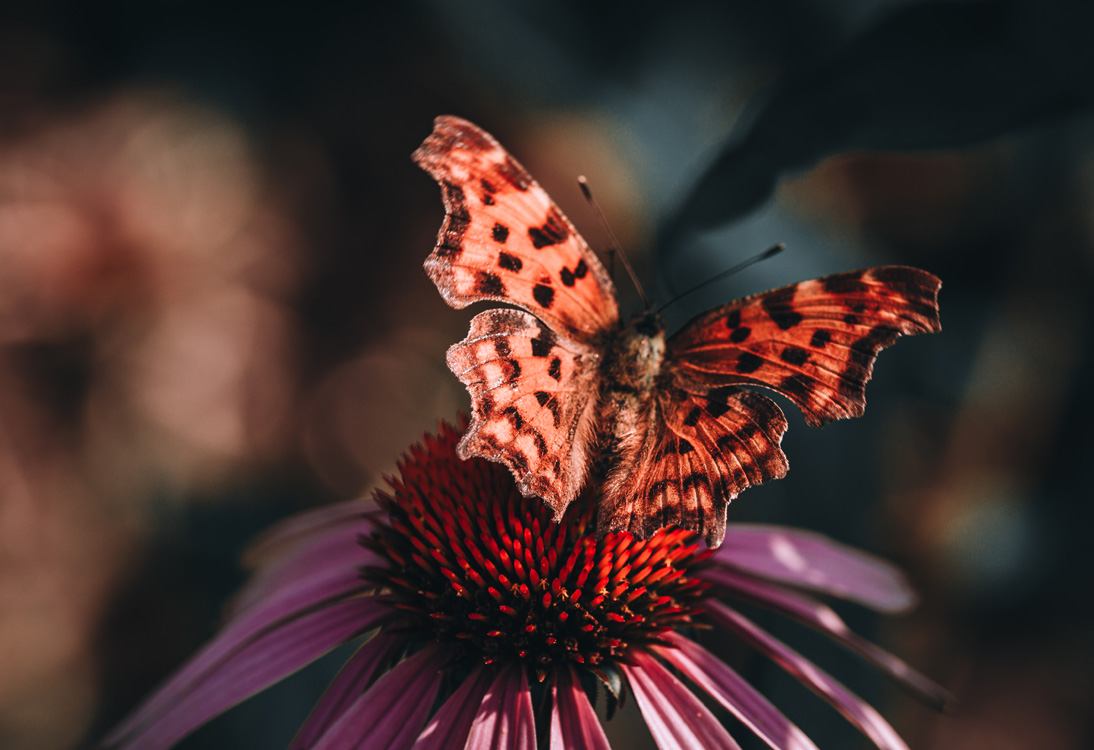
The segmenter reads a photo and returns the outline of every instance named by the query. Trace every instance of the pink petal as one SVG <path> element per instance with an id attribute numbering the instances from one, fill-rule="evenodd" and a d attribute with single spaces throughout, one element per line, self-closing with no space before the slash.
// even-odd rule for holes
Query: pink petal
<path id="1" fill-rule="evenodd" d="M 948 692 L 895 656 L 851 631 L 835 611 L 813 598 L 719 567 L 710 567 L 701 571 L 702 578 L 715 584 L 731 594 L 760 603 L 825 633 L 846 647 L 858 653 L 876 666 L 895 678 L 925 701 L 941 709 L 952 702 L 952 697 Z"/>
<path id="2" fill-rule="evenodd" d="M 719 659 L 696 643 L 675 632 L 662 635 L 675 647 L 653 647 L 656 653 L 713 697 L 739 719 L 774 750 L 818 750 L 813 742 L 747 682 Z"/>
<path id="3" fill-rule="evenodd" d="M 515 664 L 502 669 L 484 696 L 474 720 L 464 750 L 536 750 L 535 726 L 530 692 L 523 665 Z"/>
<path id="4" fill-rule="evenodd" d="M 318 537 L 295 548 L 257 572 L 234 598 L 229 611 L 229 618 L 234 619 L 260 602 L 282 595 L 288 590 L 303 590 L 311 588 L 322 588 L 327 581 L 346 580 L 348 589 L 364 585 L 359 573 L 360 566 L 382 564 L 382 560 L 374 553 L 362 547 L 357 541 L 360 534 L 369 530 L 370 526 L 359 518 L 347 528 L 328 530 Z"/>
<path id="5" fill-rule="evenodd" d="M 839 543 L 820 534 L 775 526 L 737 524 L 728 526 L 723 544 L 714 554 L 713 561 L 761 577 L 847 599 L 884 612 L 903 612 L 916 604 L 916 595 L 899 569 L 880 558 Z"/>
<path id="6" fill-rule="evenodd" d="M 382 677 L 365 693 L 357 697 L 311 748 L 315 750 L 390 750 L 409 749 L 416 739 L 432 707 L 441 679 L 441 669 L 448 657 L 442 648 L 431 644 L 413 656 L 403 661 Z"/>
<path id="7" fill-rule="evenodd" d="M 130 726 L 146 720 L 173 705 L 209 674 L 219 669 L 240 650 L 276 631 L 278 627 L 302 615 L 315 615 L 324 608 L 334 605 L 366 588 L 353 571 L 349 570 L 335 570 L 334 576 L 320 585 L 287 589 L 253 607 L 233 620 L 164 684 L 157 691 L 125 725 Z M 374 601 L 357 597 L 357 608 L 368 616 L 361 619 L 362 633 L 391 610 Z"/>
<path id="8" fill-rule="evenodd" d="M 283 618 L 256 630 L 250 626 L 244 635 L 242 625 L 253 626 L 248 616 L 219 635 L 154 695 L 148 702 L 121 725 L 105 741 L 104 745 L 132 750 L 158 750 L 166 748 L 211 718 L 321 656 L 328 651 L 372 628 L 390 610 L 370 598 L 357 598 L 325 603 L 314 610 Z"/>
<path id="9" fill-rule="evenodd" d="M 468 737 L 472 724 L 487 691 L 494 679 L 492 672 L 479 664 L 446 701 L 421 732 L 412 750 L 446 750 L 464 747 Z"/>
<path id="10" fill-rule="evenodd" d="M 739 750 L 739 746 L 710 712 L 685 686 L 650 654 L 640 651 L 630 652 L 633 664 L 622 663 L 622 667 L 652 735 L 661 750 L 706 750 L 712 748 L 725 748 Z"/>
<path id="11" fill-rule="evenodd" d="M 293 515 L 276 524 L 261 535 L 251 544 L 245 554 L 245 560 L 250 567 L 259 567 L 271 559 L 282 556 L 288 550 L 349 525 L 356 525 L 369 513 L 378 509 L 375 501 L 370 498 L 349 501 L 325 506 Z"/>
<path id="12" fill-rule="evenodd" d="M 387 666 L 390 661 L 405 644 L 406 636 L 388 634 L 382 628 L 349 659 L 331 683 L 298 732 L 290 746 L 290 750 L 302 750 L 311 746 L 342 712 L 374 682 L 376 678 Z"/>
<path id="13" fill-rule="evenodd" d="M 704 604 L 707 615 L 718 624 L 730 630 L 744 641 L 769 657 L 789 673 L 823 697 L 882 750 L 907 750 L 907 746 L 889 724 L 871 707 L 818 667 L 735 611 L 717 602 L 709 601 Z"/>
<path id="14" fill-rule="evenodd" d="M 559 672 L 552 686 L 553 706 L 551 725 L 550 746 L 551 750 L 570 750 L 574 748 L 581 748 L 585 750 L 610 750 L 609 744 L 599 720 L 571 666 Z"/>

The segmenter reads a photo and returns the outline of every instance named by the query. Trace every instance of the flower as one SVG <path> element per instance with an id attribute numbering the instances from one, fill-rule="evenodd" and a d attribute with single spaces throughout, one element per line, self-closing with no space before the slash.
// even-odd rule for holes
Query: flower
<path id="1" fill-rule="evenodd" d="M 744 598 L 804 622 L 856 651 L 933 703 L 944 704 L 947 694 L 905 663 L 851 632 L 835 612 L 807 591 L 843 597 L 884 612 L 905 609 L 914 599 L 901 574 L 885 563 L 814 534 L 774 527 L 731 525 L 719 550 L 702 549 L 694 533 L 670 527 L 643 541 L 623 532 L 595 538 L 592 504 L 578 501 L 556 525 L 542 502 L 522 497 L 505 467 L 479 459 L 462 461 L 454 454 L 459 431 L 443 424 L 437 436 L 428 435 L 400 462 L 398 476 L 373 497 L 303 514 L 270 531 L 251 554 L 266 561 L 235 601 L 225 628 L 107 737 L 106 747 L 149 750 L 168 747 L 209 719 L 340 645 L 372 634 L 346 662 L 291 743 L 291 750 L 338 748 L 608 748 L 607 740 L 587 695 L 601 683 L 610 697 L 632 694 L 660 748 L 736 748 L 735 741 L 681 677 L 725 707 L 771 747 L 802 750 L 816 745 L 731 668 L 688 635 L 698 627 L 724 629 L 770 658 L 826 699 L 883 750 L 906 747 L 881 715 L 828 675 L 720 599 Z"/>

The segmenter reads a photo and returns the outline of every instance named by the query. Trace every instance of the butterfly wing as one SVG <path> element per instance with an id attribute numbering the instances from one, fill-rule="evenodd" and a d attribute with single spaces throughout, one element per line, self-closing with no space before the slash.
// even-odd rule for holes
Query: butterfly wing
<path id="1" fill-rule="evenodd" d="M 599 355 L 594 349 L 553 332 L 531 314 L 515 309 L 491 309 L 474 317 L 468 337 L 448 349 L 447 364 L 470 391 L 474 418 L 456 450 L 463 459 L 474 455 L 505 463 L 517 478 L 523 494 L 542 497 L 560 517 L 583 483 L 594 423 L 591 412 L 597 385 Z"/>
<path id="2" fill-rule="evenodd" d="M 727 503 L 747 487 L 784 476 L 788 463 L 779 443 L 787 425 L 783 412 L 770 398 L 740 386 L 762 386 L 783 394 L 800 407 L 808 424 L 819 426 L 844 417 L 861 416 L 865 407 L 864 389 L 879 351 L 901 336 L 940 330 L 937 301 L 940 280 L 918 269 L 890 266 L 832 275 L 744 298 L 699 315 L 668 341 L 663 384 L 648 412 L 642 437 L 624 448 L 605 489 L 600 525 L 602 530 L 627 529 L 645 536 L 668 522 L 700 530 L 713 549 L 723 541 Z"/>
<path id="3" fill-rule="evenodd" d="M 871 376 L 878 352 L 903 335 L 940 331 L 937 297 L 941 282 L 931 274 L 910 267 L 888 266 L 837 274 L 803 282 L 738 300 L 698 316 L 669 341 L 667 355 L 675 384 L 689 393 L 701 394 L 706 386 L 751 385 L 771 388 L 799 406 L 808 424 L 819 427 L 838 419 L 861 416 L 865 408 L 864 386 Z"/>
<path id="4" fill-rule="evenodd" d="M 425 263 L 425 269 L 446 301 L 458 309 L 483 300 L 505 302 L 528 310 L 557 332 L 587 342 L 619 323 L 618 307 L 610 277 L 577 231 L 523 167 L 491 136 L 469 122 L 450 116 L 437 117 L 432 133 L 411 157 L 440 184 L 446 213 L 434 250 Z"/>
<path id="5" fill-rule="evenodd" d="M 525 493 L 542 496 L 560 515 L 581 488 L 593 430 L 599 371 L 606 332 L 618 326 L 618 307 L 610 277 L 580 235 L 523 167 L 490 135 L 458 117 L 437 117 L 433 131 L 412 158 L 440 184 L 446 214 L 434 249 L 424 266 L 446 301 L 457 309 L 479 301 L 505 302 L 527 310 L 494 309 L 474 317 L 468 337 L 448 350 L 448 365 L 468 388 L 472 398 L 473 419 L 458 449 L 463 458 L 475 455 L 507 464 Z"/>
<path id="6" fill-rule="evenodd" d="M 625 448 L 606 482 L 598 519 L 598 532 L 629 530 L 644 539 L 667 524 L 700 531 L 710 548 L 717 548 L 724 539 L 727 503 L 745 488 L 784 476 L 788 467 L 780 443 L 788 424 L 781 410 L 770 398 L 754 391 L 731 386 L 690 393 L 679 389 L 662 391 L 649 406 L 639 442 Z"/>

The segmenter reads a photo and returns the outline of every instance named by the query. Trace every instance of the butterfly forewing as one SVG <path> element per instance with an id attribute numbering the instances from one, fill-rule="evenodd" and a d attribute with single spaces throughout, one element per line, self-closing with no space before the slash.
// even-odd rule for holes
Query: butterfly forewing
<path id="1" fill-rule="evenodd" d="M 460 309 L 476 301 L 493 300 L 517 305 L 536 315 L 556 331 L 581 341 L 591 341 L 618 324 L 618 309 L 611 280 L 582 237 L 520 164 L 488 134 L 467 121 L 447 115 L 436 119 L 433 132 L 413 154 L 414 160 L 440 184 L 446 212 L 436 246 L 424 266 L 448 304 Z"/>
<path id="2" fill-rule="evenodd" d="M 678 386 L 691 393 L 702 393 L 705 387 L 738 384 L 765 386 L 782 394 L 799 406 L 809 424 L 817 427 L 837 419 L 862 415 L 865 407 L 864 385 L 870 378 L 878 352 L 893 343 L 899 336 L 940 330 L 936 297 L 941 283 L 935 276 L 912 267 L 888 266 L 838 274 L 807 281 L 738 300 L 705 313 L 688 324 L 669 341 L 669 365 Z"/>
<path id="3" fill-rule="evenodd" d="M 475 455 L 507 464 L 519 481 L 522 493 L 542 497 L 560 516 L 583 484 L 593 425 L 591 416 L 600 362 L 595 350 L 557 334 L 532 315 L 515 309 L 494 309 L 476 315 L 467 338 L 449 348 L 446 363 L 468 389 L 472 398 L 473 420 L 457 448 L 463 459 Z"/>

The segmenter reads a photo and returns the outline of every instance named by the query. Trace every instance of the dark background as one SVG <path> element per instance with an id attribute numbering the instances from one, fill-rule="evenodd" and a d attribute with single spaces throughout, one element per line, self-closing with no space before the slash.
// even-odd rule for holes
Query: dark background
<path id="1" fill-rule="evenodd" d="M 575 176 L 585 174 L 647 287 L 660 301 L 779 241 L 789 250 L 670 307 L 670 326 L 717 302 L 818 275 L 881 263 L 915 264 L 942 277 L 942 334 L 902 341 L 879 357 L 865 418 L 812 431 L 788 405 L 788 478 L 747 492 L 730 507 L 730 518 L 813 528 L 904 565 L 923 599 L 915 613 L 892 620 L 842 608 L 851 623 L 947 686 L 961 702 L 956 716 L 936 715 L 818 636 L 770 617 L 763 622 L 874 703 L 915 748 L 1089 748 L 1094 670 L 1088 481 L 1094 256 L 1094 13 L 1088 3 L 833 1 L 434 3 L 296 5 L 240 2 L 44 2 L 0 10 L 0 747 L 22 750 L 86 747 L 215 629 L 220 606 L 245 576 L 238 560 L 249 539 L 286 513 L 367 492 L 416 436 L 466 405 L 466 396 L 443 365 L 443 349 L 463 336 L 471 314 L 448 309 L 420 269 L 442 217 L 436 186 L 408 160 L 438 114 L 461 114 L 491 131 L 528 167 L 599 251 L 608 242 L 576 189 Z M 337 665 L 329 659 L 210 725 L 186 747 L 283 747 Z M 867 746 L 836 712 L 744 649 L 737 665 L 822 747 Z M 616 746 L 638 746 L 642 721 L 626 712 L 608 726 Z M 635 292 L 617 278 L 625 309 L 637 305 Z"/>

